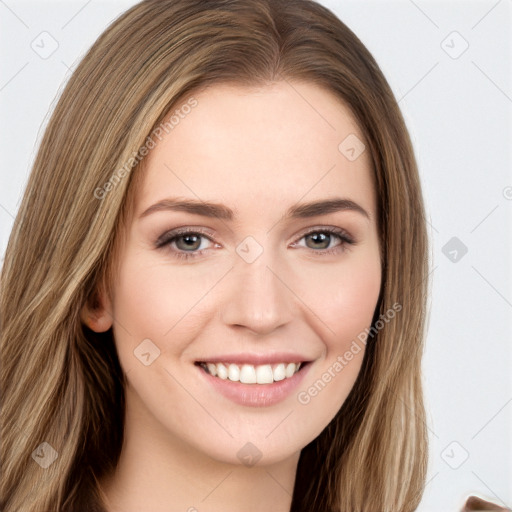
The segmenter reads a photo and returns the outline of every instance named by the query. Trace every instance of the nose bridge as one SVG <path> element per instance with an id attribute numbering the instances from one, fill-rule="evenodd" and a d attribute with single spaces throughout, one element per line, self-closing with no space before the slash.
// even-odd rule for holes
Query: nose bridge
<path id="1" fill-rule="evenodd" d="M 279 264 L 277 251 L 273 251 L 269 246 L 265 248 L 249 237 L 238 246 L 233 270 L 230 274 L 231 285 L 229 289 L 229 295 L 224 305 L 223 317 L 225 324 L 243 326 L 258 334 L 263 334 L 271 332 L 278 327 L 289 322 L 292 317 L 292 305 L 293 295 L 284 284 L 285 278 L 281 275 L 283 266 Z"/>

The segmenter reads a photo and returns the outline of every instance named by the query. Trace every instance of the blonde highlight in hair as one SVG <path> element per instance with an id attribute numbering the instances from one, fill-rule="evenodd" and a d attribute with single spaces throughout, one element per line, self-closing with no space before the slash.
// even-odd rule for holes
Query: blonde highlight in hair
<path id="1" fill-rule="evenodd" d="M 3 512 L 80 511 L 104 511 L 98 481 L 117 464 L 122 445 L 124 407 L 123 378 L 111 331 L 97 335 L 81 323 L 80 312 L 87 300 L 93 304 L 99 286 L 109 290 L 115 279 L 115 255 L 145 161 L 141 161 L 111 186 L 105 187 L 117 169 L 122 169 L 176 104 L 217 83 L 259 88 L 280 80 L 312 82 L 335 94 L 350 109 L 365 136 L 372 159 L 377 197 L 383 274 L 382 287 L 373 322 L 398 302 L 402 311 L 368 341 L 361 370 L 352 391 L 336 416 L 318 437 L 301 451 L 291 511 L 409 512 L 417 508 L 423 492 L 427 466 L 427 438 L 421 376 L 428 278 L 427 235 L 418 172 L 409 135 L 396 101 L 375 60 L 359 40 L 331 11 L 310 0 L 147 0 L 137 4 L 117 19 L 97 40 L 68 81 L 45 131 L 7 247 L 0 283 L 2 465 L 0 505 Z M 30 454 L 44 441 L 57 450 L 58 458 L 46 470 L 35 463 Z M 99 200 L 94 191 L 102 187 L 106 194 Z"/>

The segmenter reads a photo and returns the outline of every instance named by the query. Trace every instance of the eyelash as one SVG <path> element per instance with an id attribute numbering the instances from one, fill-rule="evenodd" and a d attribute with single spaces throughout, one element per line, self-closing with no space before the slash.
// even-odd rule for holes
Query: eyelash
<path id="1" fill-rule="evenodd" d="M 334 254 L 346 250 L 346 245 L 354 245 L 355 241 L 349 236 L 345 230 L 338 228 L 330 228 L 317 228 L 304 233 L 299 239 L 299 241 L 311 234 L 323 234 L 336 235 L 340 239 L 341 243 L 330 249 L 322 249 L 318 250 L 310 249 L 317 256 L 324 256 Z M 159 237 L 155 244 L 157 249 L 162 249 L 166 247 L 170 247 L 171 243 L 177 239 L 185 235 L 200 235 L 213 242 L 209 235 L 200 229 L 192 230 L 188 228 L 184 228 L 165 233 Z M 192 252 L 172 249 L 173 257 L 182 260 L 191 260 L 201 256 L 207 249 Z"/>

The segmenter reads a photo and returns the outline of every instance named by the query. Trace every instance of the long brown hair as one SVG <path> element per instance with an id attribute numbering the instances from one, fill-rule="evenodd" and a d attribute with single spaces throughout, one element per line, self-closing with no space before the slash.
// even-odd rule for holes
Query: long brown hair
<path id="1" fill-rule="evenodd" d="M 421 374 L 426 308 L 428 264 L 427 239 L 419 177 L 410 139 L 394 96 L 373 57 L 350 29 L 326 8 L 309 0 L 146 0 L 129 9 L 101 35 L 73 73 L 60 98 L 43 137 L 8 244 L 0 282 L 2 475 L 0 503 L 3 512 L 79 511 L 104 510 L 97 481 L 115 466 L 121 451 L 124 407 L 123 377 L 110 331 L 99 335 L 87 329 L 80 321 L 80 310 L 101 283 L 113 282 L 112 260 L 129 194 L 142 167 L 137 156 L 152 132 L 176 106 L 201 89 L 221 82 L 253 87 L 281 80 L 311 82 L 332 92 L 349 107 L 364 134 L 372 160 L 378 201 L 379 232 L 383 263 L 382 287 L 373 323 L 398 302 L 403 308 L 397 316 L 368 340 L 361 371 L 350 394 L 333 421 L 300 454 L 291 511 L 402 512 L 415 510 L 422 496 L 427 466 L 427 440 Z M 48 450 L 53 447 L 58 457 L 46 469 L 35 463 L 34 450 Z"/>

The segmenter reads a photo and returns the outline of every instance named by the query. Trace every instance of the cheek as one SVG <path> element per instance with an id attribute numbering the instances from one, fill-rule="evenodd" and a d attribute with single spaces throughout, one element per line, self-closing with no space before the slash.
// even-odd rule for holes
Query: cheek
<path id="1" fill-rule="evenodd" d="M 319 268 L 309 274 L 304 290 L 304 299 L 323 322 L 324 326 L 322 336 L 327 352 L 338 352 L 346 350 L 346 346 L 371 324 L 381 287 L 381 267 L 377 246 L 373 250 L 352 255 L 341 265 L 335 269 L 323 270 Z"/>
<path id="2" fill-rule="evenodd" d="M 134 252 L 125 255 L 121 265 L 114 294 L 113 309 L 115 336 L 120 352 L 132 351 L 143 340 L 149 338 L 156 344 L 161 351 L 179 351 L 181 337 L 176 335 L 188 322 L 191 310 L 205 292 L 200 279 L 183 277 L 180 272 L 170 272 L 165 262 L 155 262 L 145 255 Z M 172 340 L 168 347 L 163 340 Z"/>
<path id="3" fill-rule="evenodd" d="M 134 247 L 124 253 L 121 263 L 113 298 L 114 336 L 121 364 L 127 373 L 133 367 L 139 368 L 139 363 L 134 357 L 134 351 L 143 340 L 150 339 L 164 357 L 159 360 L 178 359 L 200 334 L 206 323 L 215 315 L 216 309 L 214 288 L 229 269 L 229 262 L 219 265 L 198 267 L 200 266 L 184 265 L 180 267 L 160 254 L 149 254 Z"/>
<path id="4" fill-rule="evenodd" d="M 374 264 L 364 265 L 358 265 L 342 276 L 338 288 L 331 293 L 332 302 L 327 314 L 334 326 L 334 330 L 339 333 L 344 333 L 354 337 L 366 328 L 370 326 L 378 299 L 381 282 L 380 265 Z"/>
<path id="5" fill-rule="evenodd" d="M 357 337 L 370 327 L 379 295 L 381 283 L 381 269 L 378 251 L 371 251 L 357 259 L 351 259 L 349 264 L 342 266 L 335 272 L 330 273 L 328 280 L 324 279 L 324 286 L 318 286 L 319 275 L 309 276 L 310 290 L 316 290 L 308 296 L 322 321 L 319 325 L 319 335 L 323 342 L 324 356 L 314 366 L 296 396 L 311 438 L 317 436 L 334 417 L 348 397 L 359 374 L 365 351 L 365 344 Z"/>
<path id="6" fill-rule="evenodd" d="M 173 292 L 168 294 L 168 289 L 161 282 L 162 275 L 156 267 L 149 268 L 143 264 L 137 265 L 135 260 L 126 259 L 119 275 L 119 280 L 116 289 L 113 311 L 116 322 L 135 337 L 142 335 L 147 336 L 151 333 L 157 333 L 161 334 L 164 329 L 169 329 L 169 311 L 169 304 L 177 295 Z"/>

